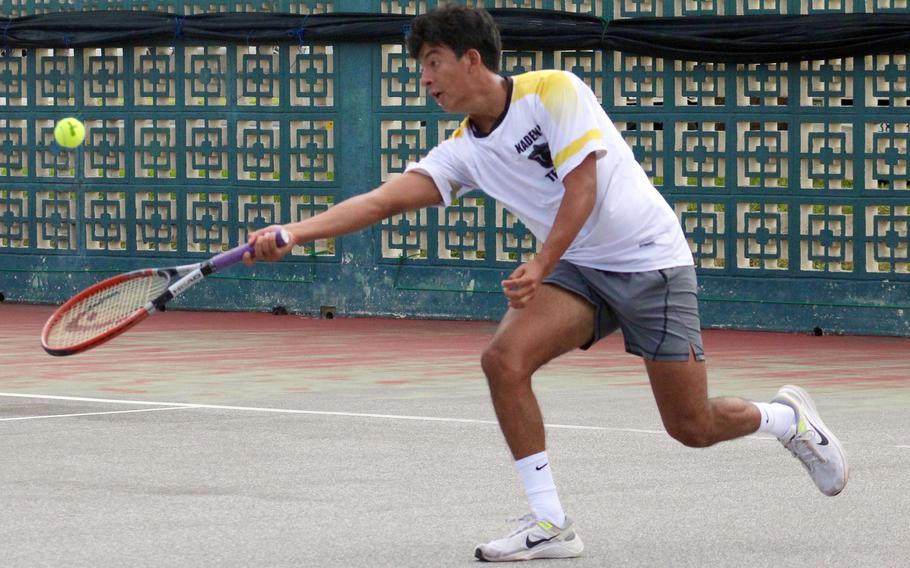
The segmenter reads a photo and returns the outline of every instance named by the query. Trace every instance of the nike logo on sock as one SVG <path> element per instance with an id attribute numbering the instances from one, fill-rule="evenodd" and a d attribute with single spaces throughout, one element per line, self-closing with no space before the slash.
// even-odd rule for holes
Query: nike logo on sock
<path id="1" fill-rule="evenodd" d="M 540 466 L 535 467 L 536 470 L 539 471 L 546 467 L 547 467 L 548 463 L 546 463 Z"/>

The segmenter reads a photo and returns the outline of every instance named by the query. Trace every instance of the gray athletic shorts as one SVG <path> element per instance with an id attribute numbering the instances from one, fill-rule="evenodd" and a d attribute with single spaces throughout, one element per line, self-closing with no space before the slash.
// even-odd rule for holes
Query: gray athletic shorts
<path id="1" fill-rule="evenodd" d="M 650 360 L 661 361 L 687 361 L 691 349 L 697 360 L 704 360 L 704 354 L 697 301 L 695 267 L 687 266 L 650 271 L 629 273 L 610 272 L 579 266 L 562 259 L 552 273 L 544 279 L 545 283 L 553 284 L 582 296 L 596 308 L 594 339 L 581 348 L 586 349 L 595 342 L 621 328 L 623 333 L 626 351 Z"/>

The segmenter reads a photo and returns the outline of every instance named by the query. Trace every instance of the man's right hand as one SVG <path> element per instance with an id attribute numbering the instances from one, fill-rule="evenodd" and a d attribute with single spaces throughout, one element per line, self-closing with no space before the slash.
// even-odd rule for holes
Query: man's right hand
<path id="1" fill-rule="evenodd" d="M 249 234 L 248 240 L 248 244 L 253 245 L 255 249 L 255 256 L 248 253 L 244 254 L 243 261 L 247 266 L 252 266 L 254 262 L 259 260 L 266 261 L 275 261 L 279 260 L 289 252 L 297 242 L 297 238 L 293 232 L 285 228 L 290 241 L 284 247 L 279 247 L 276 241 L 276 232 L 284 228 L 278 225 L 274 225 L 256 231 Z"/>

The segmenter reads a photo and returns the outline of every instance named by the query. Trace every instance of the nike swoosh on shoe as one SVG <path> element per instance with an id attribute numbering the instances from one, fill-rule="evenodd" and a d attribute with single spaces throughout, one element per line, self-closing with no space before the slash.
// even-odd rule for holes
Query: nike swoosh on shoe
<path id="1" fill-rule="evenodd" d="M 829 441 L 820 429 L 813 424 L 810 420 L 806 419 L 807 423 L 811 426 L 813 431 L 819 439 L 818 444 L 822 446 L 826 446 L 829 445 Z"/>
<path id="2" fill-rule="evenodd" d="M 549 538 L 532 541 L 530 538 L 530 536 L 526 537 L 526 548 L 530 549 L 542 543 L 549 541 L 559 535 L 555 535 Z"/>

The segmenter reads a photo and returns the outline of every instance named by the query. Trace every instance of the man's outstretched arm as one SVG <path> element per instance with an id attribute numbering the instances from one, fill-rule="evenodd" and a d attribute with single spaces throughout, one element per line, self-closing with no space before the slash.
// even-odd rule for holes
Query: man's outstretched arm
<path id="1" fill-rule="evenodd" d="M 296 244 L 338 236 L 358 231 L 392 215 L 439 204 L 442 200 L 434 182 L 430 177 L 416 172 L 409 172 L 388 181 L 372 191 L 347 199 L 323 212 L 305 220 L 282 226 L 290 234 L 290 241 L 285 247 L 278 247 L 275 242 L 275 226 L 264 228 L 250 234 L 248 242 L 255 245 L 255 259 L 272 261 L 280 259 Z M 243 258 L 246 264 L 251 265 L 253 260 L 248 254 Z"/>

